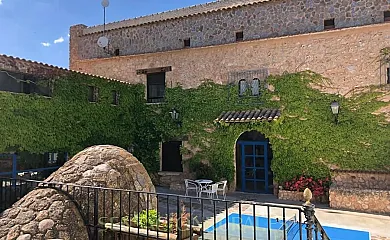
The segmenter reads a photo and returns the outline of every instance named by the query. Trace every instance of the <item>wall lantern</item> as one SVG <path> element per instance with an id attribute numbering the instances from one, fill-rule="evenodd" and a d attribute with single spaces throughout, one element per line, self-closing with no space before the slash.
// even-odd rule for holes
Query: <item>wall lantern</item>
<path id="1" fill-rule="evenodd" d="M 173 120 L 176 121 L 179 119 L 179 112 L 174 108 L 168 113 L 170 113 Z"/>
<path id="2" fill-rule="evenodd" d="M 338 121 L 338 116 L 340 108 L 340 106 L 338 102 L 337 101 L 333 101 L 330 106 L 331 108 L 331 110 L 333 114 L 335 117 L 335 122 L 337 125 Z"/>
<path id="3" fill-rule="evenodd" d="M 171 117 L 173 121 L 177 123 L 179 127 L 181 127 L 181 123 L 182 124 L 180 120 L 179 122 L 179 112 L 174 108 L 169 112 L 171 115 Z"/>

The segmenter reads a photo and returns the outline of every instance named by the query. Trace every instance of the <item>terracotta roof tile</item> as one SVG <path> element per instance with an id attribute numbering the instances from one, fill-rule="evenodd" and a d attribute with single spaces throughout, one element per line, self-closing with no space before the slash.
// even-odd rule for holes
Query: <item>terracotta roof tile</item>
<path id="1" fill-rule="evenodd" d="M 276 120 L 280 117 L 281 113 L 282 112 L 278 109 L 261 109 L 257 110 L 237 111 L 231 111 L 223 112 L 219 115 L 220 116 L 213 121 L 215 122 L 238 123 L 241 123 L 255 121 L 269 121 Z"/>
<path id="2" fill-rule="evenodd" d="M 47 67 L 64 72 L 65 73 L 75 73 L 89 76 L 104 79 L 109 81 L 113 81 L 120 82 L 126 84 L 131 84 L 127 82 L 114 79 L 105 77 L 103 76 L 95 75 L 78 71 L 72 70 L 69 69 L 56 66 L 45 63 L 29 60 L 17 57 L 15 57 L 3 54 L 0 54 L 0 64 L 1 62 L 1 58 L 5 58 L 10 60 L 13 61 L 18 61 L 33 64 L 35 64 Z"/>

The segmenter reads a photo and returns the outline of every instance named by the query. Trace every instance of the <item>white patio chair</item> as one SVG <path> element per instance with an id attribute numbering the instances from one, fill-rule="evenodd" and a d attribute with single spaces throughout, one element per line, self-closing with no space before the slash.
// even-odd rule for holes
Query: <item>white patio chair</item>
<path id="1" fill-rule="evenodd" d="M 225 180 L 226 181 L 222 181 L 215 183 L 218 185 L 217 192 L 218 193 L 220 191 L 222 191 L 223 198 L 225 201 L 226 197 L 226 191 L 227 181 Z M 218 199 L 218 195 L 217 193 L 217 197 Z"/>
<path id="2" fill-rule="evenodd" d="M 194 181 L 189 179 L 185 179 L 184 182 L 185 180 L 185 196 L 188 196 L 188 191 L 191 190 L 195 190 L 196 192 L 196 196 L 198 197 L 200 189 L 200 187 L 198 183 Z"/>
<path id="3" fill-rule="evenodd" d="M 205 189 L 201 189 L 199 193 L 199 196 L 200 198 L 202 193 L 206 193 L 208 196 L 208 198 L 213 198 L 214 195 L 218 198 L 217 194 L 218 184 L 214 183 L 216 184 L 212 184 L 210 185 Z"/>

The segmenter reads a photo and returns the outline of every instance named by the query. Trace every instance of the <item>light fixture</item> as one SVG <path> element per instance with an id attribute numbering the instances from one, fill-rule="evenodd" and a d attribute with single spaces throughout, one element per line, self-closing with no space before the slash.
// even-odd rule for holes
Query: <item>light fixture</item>
<path id="1" fill-rule="evenodd" d="M 174 108 L 169 112 L 171 115 L 171 117 L 174 122 L 176 122 L 179 127 L 183 126 L 182 125 L 182 123 L 179 119 L 179 112 Z"/>
<path id="2" fill-rule="evenodd" d="M 173 120 L 176 121 L 179 119 L 179 115 L 178 111 L 174 108 L 168 113 L 170 113 Z"/>
<path id="3" fill-rule="evenodd" d="M 334 100 L 331 104 L 331 106 L 330 104 L 331 110 L 332 112 L 335 117 L 335 122 L 337 125 L 338 121 L 338 115 L 340 110 L 340 106 L 338 102 Z"/>

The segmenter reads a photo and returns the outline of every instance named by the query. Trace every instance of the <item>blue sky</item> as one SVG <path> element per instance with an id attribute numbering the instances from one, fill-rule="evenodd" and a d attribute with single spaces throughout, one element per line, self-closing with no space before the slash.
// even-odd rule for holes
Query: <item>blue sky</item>
<path id="1" fill-rule="evenodd" d="M 77 24 L 84 24 L 88 26 L 103 24 L 103 9 L 101 5 L 101 0 L 0 0 L 0 54 L 4 54 L 37 61 L 68 68 L 69 64 L 69 56 L 68 52 L 69 46 L 68 35 L 70 26 Z M 109 22 L 121 20 L 159 12 L 197 4 L 209 2 L 211 0 L 110 0 L 110 5 L 107 9 L 106 21 Z"/>

